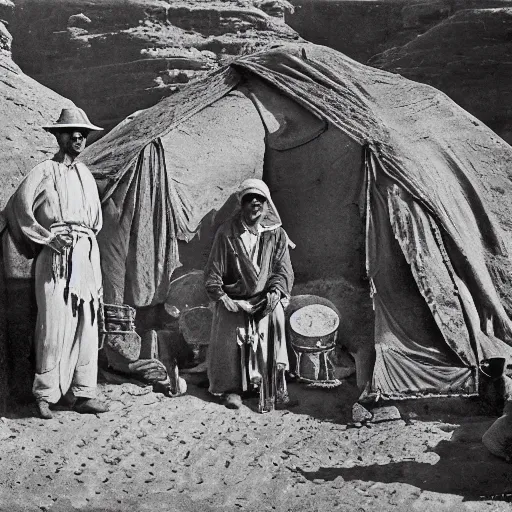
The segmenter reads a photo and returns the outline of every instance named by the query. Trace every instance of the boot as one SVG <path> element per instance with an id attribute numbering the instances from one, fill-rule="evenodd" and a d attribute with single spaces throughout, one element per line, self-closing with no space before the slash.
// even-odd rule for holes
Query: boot
<path id="1" fill-rule="evenodd" d="M 81 414 L 95 414 L 104 413 L 109 410 L 108 406 L 97 399 L 93 398 L 78 397 L 75 402 L 73 406 L 73 410 Z"/>
<path id="2" fill-rule="evenodd" d="M 242 405 L 242 400 L 240 395 L 235 393 L 226 393 L 222 395 L 221 401 L 223 405 L 225 405 L 226 408 L 231 409 L 239 409 Z"/>
<path id="3" fill-rule="evenodd" d="M 50 405 L 48 401 L 41 399 L 36 402 L 37 409 L 39 416 L 43 419 L 52 419 L 53 415 L 50 409 Z"/>

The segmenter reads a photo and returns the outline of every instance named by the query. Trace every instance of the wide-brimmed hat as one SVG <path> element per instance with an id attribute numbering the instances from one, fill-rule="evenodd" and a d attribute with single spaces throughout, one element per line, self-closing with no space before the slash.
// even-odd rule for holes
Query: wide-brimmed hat
<path id="1" fill-rule="evenodd" d="M 49 132 L 75 128 L 78 129 L 84 129 L 92 131 L 100 131 L 104 129 L 92 124 L 83 110 L 79 108 L 76 107 L 72 108 L 63 108 L 58 119 L 55 123 L 43 126 L 43 129 Z"/>

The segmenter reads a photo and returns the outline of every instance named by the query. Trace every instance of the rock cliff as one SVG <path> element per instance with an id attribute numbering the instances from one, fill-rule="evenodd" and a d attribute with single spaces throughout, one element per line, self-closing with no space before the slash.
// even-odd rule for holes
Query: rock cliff
<path id="1" fill-rule="evenodd" d="M 2 122 L 0 126 L 0 167 L 2 171 L 2 187 L 0 187 L 0 211 L 4 207 L 7 200 L 19 184 L 24 175 L 35 165 L 56 151 L 56 145 L 54 137 L 42 130 L 41 126 L 57 118 L 62 108 L 73 103 L 40 84 L 26 75 L 22 71 L 12 60 L 7 47 L 3 44 L 0 53 L 0 118 Z M 6 26 L 0 23 L 0 31 Z"/>
<path id="2" fill-rule="evenodd" d="M 503 0 L 292 0 L 296 10 L 286 16 L 287 23 L 298 31 L 305 39 L 332 47 L 361 62 L 401 74 L 408 78 L 434 86 L 447 94 L 461 106 L 489 126 L 508 142 L 512 143 L 512 109 L 510 100 L 512 93 L 512 0 Z"/>
<path id="3" fill-rule="evenodd" d="M 215 68 L 232 56 L 253 52 L 275 41 L 298 39 L 298 35 L 283 22 L 284 10 L 292 6 L 283 0 L 178 0 L 174 1 L 152 0 L 17 0 L 12 25 L 14 59 L 25 72 L 43 84 L 68 97 L 87 111 L 92 121 L 108 129 L 133 112 L 150 106 L 188 81 Z"/>
<path id="4" fill-rule="evenodd" d="M 411 79 L 429 84 L 443 91 L 461 106 L 489 126 L 508 142 L 512 142 L 512 4 L 510 8 L 472 9 L 458 12 L 415 39 L 401 47 L 393 48 L 372 59 L 369 63 L 387 70 L 399 73 Z"/>
<path id="5" fill-rule="evenodd" d="M 12 41 L 12 37 L 7 28 L 8 22 L 7 20 L 11 19 L 14 7 L 14 4 L 9 0 L 0 0 L 0 53 L 6 55 L 10 55 Z"/>
<path id="6" fill-rule="evenodd" d="M 392 48 L 406 44 L 456 13 L 466 9 L 485 9 L 512 6 L 511 0 L 291 0 L 295 10 L 286 12 L 285 21 L 304 38 L 314 43 L 326 45 L 339 51 L 360 62 L 365 63 L 373 56 Z"/>

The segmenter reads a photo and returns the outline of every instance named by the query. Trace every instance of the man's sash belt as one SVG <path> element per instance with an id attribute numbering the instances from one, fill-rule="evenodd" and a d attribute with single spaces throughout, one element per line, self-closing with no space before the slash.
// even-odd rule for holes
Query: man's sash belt
<path id="1" fill-rule="evenodd" d="M 52 271 L 54 280 L 64 279 L 66 283 L 64 294 L 64 299 L 66 303 L 71 295 L 74 313 L 81 302 L 93 302 L 95 307 L 100 300 L 101 284 L 96 283 L 95 271 L 91 258 L 95 238 L 95 234 L 93 230 L 82 225 L 69 223 L 55 223 L 50 228 L 51 233 L 55 235 L 67 235 L 72 237 L 71 245 L 63 248 L 61 253 L 54 252 L 52 256 Z"/>

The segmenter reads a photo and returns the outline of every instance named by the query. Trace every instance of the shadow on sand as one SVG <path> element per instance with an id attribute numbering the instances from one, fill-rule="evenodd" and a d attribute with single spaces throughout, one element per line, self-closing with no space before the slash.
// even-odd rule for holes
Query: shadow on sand
<path id="1" fill-rule="evenodd" d="M 460 495 L 466 500 L 489 500 L 512 501 L 512 466 L 489 453 L 481 442 L 481 437 L 493 420 L 464 424 L 455 430 L 451 440 L 440 442 L 432 451 L 439 455 L 439 461 L 434 465 L 413 461 L 404 461 L 380 465 L 358 466 L 350 468 L 324 468 L 311 472 L 299 470 L 310 481 L 317 480 L 332 481 L 341 476 L 346 481 L 359 480 L 369 482 L 396 483 L 405 483 L 426 491 Z"/>
<path id="2" fill-rule="evenodd" d="M 302 383 L 294 382 L 288 383 L 288 388 L 291 399 L 298 401 L 298 405 L 287 409 L 291 413 L 309 416 L 316 419 L 341 424 L 345 424 L 351 421 L 352 406 L 360 394 L 355 385 L 354 379 L 346 379 L 341 386 L 332 389 L 312 388 Z M 218 399 L 209 393 L 204 382 L 205 376 L 194 376 L 186 375 L 188 386 L 187 394 L 208 402 L 218 402 Z M 243 399 L 244 404 L 257 414 L 258 398 Z"/>

